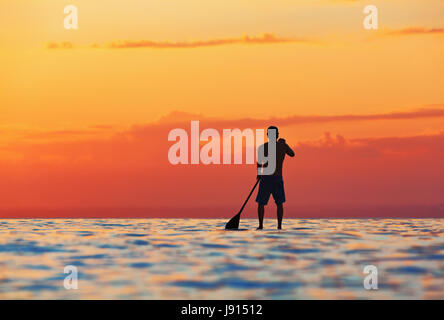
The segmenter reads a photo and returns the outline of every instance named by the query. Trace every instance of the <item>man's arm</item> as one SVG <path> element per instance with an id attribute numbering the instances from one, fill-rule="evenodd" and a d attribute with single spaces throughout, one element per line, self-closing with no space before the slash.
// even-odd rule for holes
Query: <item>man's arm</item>
<path id="1" fill-rule="evenodd" d="M 295 156 L 295 153 L 294 152 L 288 144 L 286 144 L 286 140 L 281 138 L 280 140 L 279 138 L 279 142 L 284 144 L 285 146 L 285 151 L 288 156 L 293 157 Z"/>

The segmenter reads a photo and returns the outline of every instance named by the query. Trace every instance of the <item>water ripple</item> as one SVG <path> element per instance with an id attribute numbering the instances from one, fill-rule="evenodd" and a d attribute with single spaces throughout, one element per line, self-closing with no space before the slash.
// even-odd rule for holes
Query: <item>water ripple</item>
<path id="1" fill-rule="evenodd" d="M 275 220 L 266 220 L 264 231 L 256 231 L 257 220 L 241 220 L 241 229 L 236 232 L 224 230 L 225 219 L 56 219 L 0 220 L 0 299 L 227 299 L 314 299 L 318 298 L 331 299 L 357 298 L 364 299 L 444 299 L 444 242 L 443 237 L 444 219 L 288 219 L 284 221 L 284 231 L 275 231 Z M 377 266 L 379 275 L 378 290 L 368 291 L 363 288 L 364 266 L 370 264 Z M 68 264 L 78 268 L 79 290 L 65 290 L 63 285 L 66 275 L 64 269 Z"/>

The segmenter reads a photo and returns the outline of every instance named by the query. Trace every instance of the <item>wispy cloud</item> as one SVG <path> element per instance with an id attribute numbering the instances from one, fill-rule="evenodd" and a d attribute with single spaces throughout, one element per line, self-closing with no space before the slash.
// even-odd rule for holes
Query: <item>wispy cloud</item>
<path id="1" fill-rule="evenodd" d="M 399 29 L 389 31 L 385 33 L 386 35 L 393 36 L 415 35 L 438 34 L 444 34 L 444 28 L 435 28 L 415 27 L 409 27 L 405 28 Z"/>
<path id="2" fill-rule="evenodd" d="M 166 41 L 144 40 L 116 40 L 106 44 L 95 43 L 85 46 L 79 46 L 67 41 L 57 42 L 50 42 L 46 44 L 46 48 L 51 50 L 58 49 L 72 49 L 76 48 L 95 49 L 99 48 L 112 49 L 138 49 L 142 48 L 155 49 L 187 49 L 233 45 L 239 44 L 246 45 L 284 44 L 287 43 L 312 43 L 317 41 L 308 38 L 300 37 L 281 37 L 271 33 L 264 33 L 257 36 L 253 36 L 245 35 L 240 37 L 209 39 L 205 40 L 177 41 Z M 444 34 L 444 28 L 408 27 L 404 28 L 388 30 L 382 30 L 376 34 L 379 36 L 396 36 Z M 348 2 L 355 2 L 353 1 L 345 1 Z"/>
<path id="3" fill-rule="evenodd" d="M 228 38 L 204 40 L 193 41 L 171 42 L 166 41 L 162 42 L 146 40 L 134 41 L 127 40 L 123 41 L 113 42 L 108 46 L 113 49 L 130 48 L 157 48 L 161 49 L 166 48 L 189 48 L 208 47 L 238 44 L 270 44 L 277 43 L 300 42 L 308 41 L 302 39 L 286 38 L 278 37 L 271 33 L 265 33 L 259 36 L 250 36 L 246 35 L 238 38 Z"/>
<path id="4" fill-rule="evenodd" d="M 290 124 L 294 124 L 317 123 L 327 122 L 348 121 L 348 122 L 355 121 L 382 120 L 403 120 L 410 119 L 429 118 L 444 117 L 444 109 L 423 108 L 417 110 L 405 112 L 397 112 L 382 114 L 354 115 L 343 115 L 321 116 L 292 116 L 287 118 L 279 119 L 277 120 Z"/>
<path id="5" fill-rule="evenodd" d="M 177 111 L 170 112 L 156 121 L 151 123 L 145 123 L 131 126 L 130 129 L 122 127 L 110 125 L 99 125 L 91 126 L 87 129 L 42 131 L 17 129 L 4 129 L 4 135 L 9 134 L 17 135 L 17 140 L 26 141 L 46 141 L 83 140 L 93 138 L 108 138 L 114 134 L 118 134 L 123 137 L 134 137 L 149 132 L 154 135 L 167 133 L 172 127 L 182 127 L 188 124 L 192 120 L 198 120 L 206 125 L 204 126 L 219 129 L 228 128 L 264 128 L 274 123 L 280 127 L 288 127 L 302 125 L 311 125 L 333 123 L 351 123 L 369 121 L 411 120 L 420 119 L 434 119 L 444 118 L 444 109 L 442 104 L 434 104 L 429 107 L 411 111 L 386 113 L 380 113 L 359 115 L 357 114 L 333 115 L 295 115 L 284 117 L 254 118 L 245 118 L 229 119 L 217 117 L 209 117 L 203 114 L 192 113 Z"/>
<path id="6" fill-rule="evenodd" d="M 74 47 L 74 45 L 70 42 L 65 41 L 63 42 L 51 42 L 47 43 L 46 48 L 49 49 L 73 49 Z"/>
<path id="7" fill-rule="evenodd" d="M 251 36 L 245 35 L 241 37 L 233 38 L 226 38 L 202 40 L 190 41 L 179 41 L 175 42 L 167 41 L 139 40 L 117 40 L 106 45 L 102 45 L 95 43 L 89 46 L 88 48 L 95 48 L 124 49 L 149 48 L 160 49 L 185 49 L 231 45 L 238 44 L 250 45 L 255 44 L 273 44 L 282 43 L 309 42 L 309 40 L 301 38 L 288 38 L 276 36 L 272 33 L 264 33 L 258 36 Z M 70 49 L 75 48 L 73 44 L 69 42 L 51 42 L 46 45 L 47 49 Z"/>
<path id="8" fill-rule="evenodd" d="M 440 108 L 422 108 L 420 109 L 411 111 L 373 114 L 357 115 L 352 114 L 344 115 L 309 115 L 305 116 L 297 115 L 285 117 L 275 117 L 264 119 L 259 119 L 247 118 L 232 120 L 226 119 L 208 118 L 202 115 L 184 113 L 182 112 L 173 112 L 160 119 L 158 123 L 169 123 L 180 122 L 186 120 L 195 119 L 204 120 L 211 123 L 216 127 L 220 125 L 222 127 L 227 125 L 241 127 L 264 127 L 271 123 L 277 123 L 281 126 L 286 126 L 318 123 L 341 122 L 371 121 L 386 120 L 402 120 L 428 118 L 439 118 L 444 117 L 444 109 Z"/>

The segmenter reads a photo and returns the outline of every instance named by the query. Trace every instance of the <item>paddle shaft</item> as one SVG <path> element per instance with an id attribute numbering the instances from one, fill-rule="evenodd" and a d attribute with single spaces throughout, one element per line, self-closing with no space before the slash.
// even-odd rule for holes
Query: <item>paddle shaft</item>
<path id="1" fill-rule="evenodd" d="M 244 208 L 251 196 L 254 191 L 260 180 L 261 179 L 257 179 L 256 183 L 255 184 L 252 189 L 247 198 L 243 204 L 238 214 L 240 214 L 243 210 Z"/>

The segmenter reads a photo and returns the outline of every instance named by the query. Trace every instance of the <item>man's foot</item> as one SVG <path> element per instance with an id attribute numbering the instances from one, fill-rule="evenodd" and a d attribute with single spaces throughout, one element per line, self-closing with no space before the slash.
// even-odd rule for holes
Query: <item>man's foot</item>
<path id="1" fill-rule="evenodd" d="M 282 227 L 280 226 L 277 227 L 278 230 L 282 230 Z"/>
<path id="2" fill-rule="evenodd" d="M 263 226 L 260 226 L 256 229 L 258 230 L 262 230 L 263 228 Z"/>

